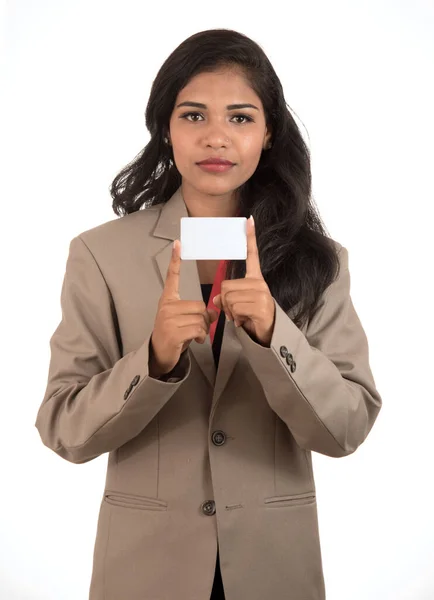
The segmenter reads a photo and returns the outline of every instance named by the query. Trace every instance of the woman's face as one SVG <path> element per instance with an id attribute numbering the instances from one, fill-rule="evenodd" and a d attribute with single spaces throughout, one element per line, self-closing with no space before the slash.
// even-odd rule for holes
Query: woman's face
<path id="1" fill-rule="evenodd" d="M 185 182 L 201 192 L 208 194 L 224 194 L 235 190 L 251 177 L 255 171 L 261 155 L 271 136 L 266 127 L 264 110 L 260 99 L 241 75 L 239 71 L 225 69 L 212 73 L 201 73 L 191 79 L 178 95 L 169 125 L 169 136 L 176 166 Z M 210 157 L 220 157 L 235 163 L 230 169 L 220 172 L 208 172 L 199 167 L 196 163 Z M 239 108 L 227 108 L 231 104 L 250 105 Z M 200 107 L 191 104 L 200 103 Z M 182 102 L 187 104 L 179 107 Z"/>

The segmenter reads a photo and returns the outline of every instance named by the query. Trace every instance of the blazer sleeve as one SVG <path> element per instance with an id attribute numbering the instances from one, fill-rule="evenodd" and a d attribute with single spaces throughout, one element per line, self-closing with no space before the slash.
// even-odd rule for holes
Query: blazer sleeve
<path id="1" fill-rule="evenodd" d="M 254 341 L 242 327 L 236 328 L 240 341 L 252 367 L 262 386 L 269 405 L 284 422 L 301 448 L 333 457 L 340 457 L 352 454 L 366 438 L 374 423 L 382 405 L 382 400 L 378 391 L 370 368 L 368 343 L 366 335 L 353 305 L 350 293 L 350 278 L 347 249 L 341 245 L 340 255 L 340 272 L 337 278 L 323 293 L 320 303 L 308 325 L 305 336 L 275 300 L 275 321 L 270 347 L 264 347 Z"/>
<path id="2" fill-rule="evenodd" d="M 61 301 L 62 319 L 50 339 L 51 356 L 48 372 L 48 381 L 44 397 L 37 414 L 35 425 L 44 444 L 63 458 L 74 463 L 83 463 L 122 445 L 140 433 L 179 388 L 190 374 L 191 366 L 188 349 L 182 354 L 168 381 L 149 376 L 148 369 L 149 347 L 152 331 L 138 348 L 121 357 L 117 320 L 112 297 L 96 261 L 81 237 L 77 236 L 71 240 L 60 297 Z"/>

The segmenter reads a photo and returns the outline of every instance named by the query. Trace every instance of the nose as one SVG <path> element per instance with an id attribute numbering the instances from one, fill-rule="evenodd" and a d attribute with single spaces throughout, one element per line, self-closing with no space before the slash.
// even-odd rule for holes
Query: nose
<path id="1" fill-rule="evenodd" d="M 230 137 L 225 126 L 220 124 L 210 124 L 207 128 L 203 135 L 203 141 L 206 145 L 214 147 L 229 146 L 231 143 Z"/>

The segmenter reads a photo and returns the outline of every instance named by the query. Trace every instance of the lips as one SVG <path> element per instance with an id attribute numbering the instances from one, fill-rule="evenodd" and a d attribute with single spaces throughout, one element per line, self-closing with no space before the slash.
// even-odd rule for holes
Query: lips
<path id="1" fill-rule="evenodd" d="M 196 164 L 205 165 L 213 165 L 211 164 L 220 165 L 225 165 L 229 166 L 235 164 L 230 161 L 224 159 L 214 158 L 210 158 L 199 162 Z"/>

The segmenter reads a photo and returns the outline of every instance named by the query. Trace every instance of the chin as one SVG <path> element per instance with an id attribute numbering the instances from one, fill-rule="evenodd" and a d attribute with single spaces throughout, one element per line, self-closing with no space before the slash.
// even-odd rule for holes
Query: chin
<path id="1" fill-rule="evenodd" d="M 211 196 L 225 196 L 235 192 L 238 186 L 235 187 L 226 185 L 225 186 L 212 184 L 207 186 L 201 186 L 201 190 L 202 192 Z"/>
<path id="2" fill-rule="evenodd" d="M 214 179 L 207 174 L 205 174 L 205 178 L 195 179 L 196 180 L 183 179 L 184 182 L 199 192 L 205 194 L 212 196 L 219 196 L 227 194 L 235 191 L 239 186 L 239 185 L 231 183 L 215 178 Z"/>

